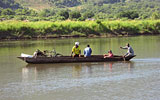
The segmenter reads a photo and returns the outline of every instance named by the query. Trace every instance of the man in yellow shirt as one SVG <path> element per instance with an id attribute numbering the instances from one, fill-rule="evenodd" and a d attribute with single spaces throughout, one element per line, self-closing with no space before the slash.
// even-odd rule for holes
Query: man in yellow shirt
<path id="1" fill-rule="evenodd" d="M 74 56 L 72 57 L 80 57 L 81 55 L 81 50 L 79 46 L 79 42 L 75 42 L 75 46 L 73 46 L 71 54 L 71 57 L 74 52 Z"/>

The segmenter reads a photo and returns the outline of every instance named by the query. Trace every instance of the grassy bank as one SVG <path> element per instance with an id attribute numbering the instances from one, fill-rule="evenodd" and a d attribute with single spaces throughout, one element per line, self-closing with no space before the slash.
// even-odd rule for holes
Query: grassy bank
<path id="1" fill-rule="evenodd" d="M 154 34 L 152 35 L 160 34 L 160 20 L 137 20 L 123 21 L 117 20 L 115 21 L 81 21 L 70 21 L 50 22 L 43 21 L 39 22 L 32 22 L 12 21 L 6 21 L 0 22 L 0 39 L 9 39 L 14 38 L 12 39 L 31 38 L 52 37 L 65 36 L 121 36 L 125 35 L 128 36 L 137 35 Z"/>

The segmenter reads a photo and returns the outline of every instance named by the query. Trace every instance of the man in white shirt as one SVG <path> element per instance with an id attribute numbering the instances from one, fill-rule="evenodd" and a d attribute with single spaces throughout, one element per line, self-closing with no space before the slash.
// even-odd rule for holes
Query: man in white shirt
<path id="1" fill-rule="evenodd" d="M 125 57 L 130 56 L 134 56 L 134 52 L 132 48 L 129 44 L 128 42 L 125 47 L 119 47 L 122 49 L 128 49 L 127 53 L 123 56 Z"/>
<path id="2" fill-rule="evenodd" d="M 90 45 L 86 45 L 88 46 L 84 49 L 84 57 L 90 57 L 92 52 L 92 48 L 91 50 Z"/>

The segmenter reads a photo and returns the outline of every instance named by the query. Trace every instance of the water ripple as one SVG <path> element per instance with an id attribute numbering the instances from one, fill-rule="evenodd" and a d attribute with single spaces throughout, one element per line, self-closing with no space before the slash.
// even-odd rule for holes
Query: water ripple
<path id="1" fill-rule="evenodd" d="M 135 78 L 135 79 L 138 78 L 144 77 L 151 76 L 154 74 L 160 74 L 160 70 L 156 70 L 152 69 L 154 70 L 144 70 L 143 72 L 139 71 L 135 71 L 134 74 L 128 73 L 126 73 L 118 75 L 111 76 L 95 77 L 74 79 L 72 78 L 57 78 L 49 80 L 36 80 L 28 82 L 20 82 L 10 83 L 6 85 L 2 88 L 0 88 L 0 92 L 3 94 L 5 94 L 7 93 L 11 95 L 1 95 L 4 96 L 9 97 L 16 98 L 25 96 L 30 95 L 34 93 L 39 93 L 39 95 L 43 93 L 43 94 L 49 92 L 49 91 L 53 91 L 59 89 L 69 89 L 75 87 L 79 87 L 84 86 L 82 87 L 89 86 L 96 84 L 101 84 L 107 82 L 116 82 L 114 81 L 120 82 L 124 80 Z M 4 98 L 6 97 L 2 97 Z M 19 95 L 20 94 L 22 95 Z"/>

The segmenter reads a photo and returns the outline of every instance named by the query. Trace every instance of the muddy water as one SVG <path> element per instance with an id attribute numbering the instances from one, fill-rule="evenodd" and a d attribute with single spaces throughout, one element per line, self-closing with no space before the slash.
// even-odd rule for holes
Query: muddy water
<path id="1" fill-rule="evenodd" d="M 160 36 L 142 36 L 138 37 L 112 38 L 94 38 L 88 39 L 84 38 L 72 39 L 61 39 L 39 40 L 11 41 L 1 41 L 0 44 L 0 100 L 64 100 L 160 100 L 160 61 Z M 107 52 L 110 48 L 114 54 L 119 54 L 121 55 L 126 53 L 126 50 L 119 49 L 120 46 L 124 46 L 128 41 L 134 50 L 137 56 L 129 62 L 113 62 L 79 63 L 55 64 L 28 64 L 16 58 L 21 53 L 33 54 L 36 49 L 44 50 L 46 49 L 50 50 L 55 49 L 59 53 L 66 55 L 70 55 L 72 46 L 73 46 L 75 41 L 79 41 L 82 51 L 88 43 L 93 48 L 93 54 L 103 54 Z"/>

